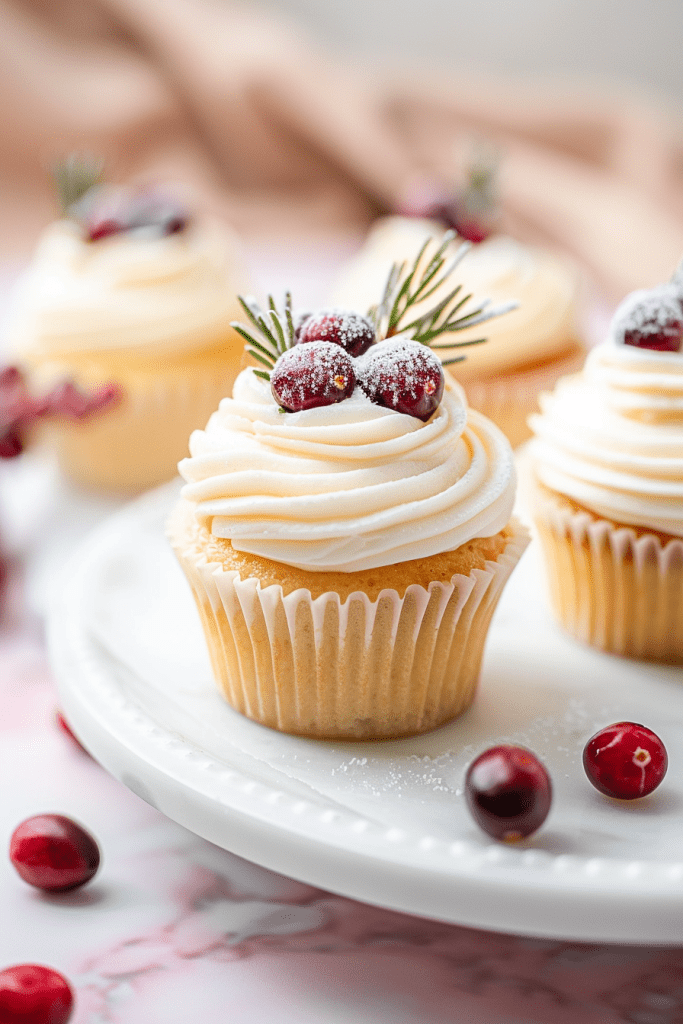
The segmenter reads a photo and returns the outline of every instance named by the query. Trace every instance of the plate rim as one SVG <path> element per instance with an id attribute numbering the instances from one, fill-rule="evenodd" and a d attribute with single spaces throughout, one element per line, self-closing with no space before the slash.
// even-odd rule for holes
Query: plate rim
<path id="1" fill-rule="evenodd" d="M 93 529 L 76 551 L 64 573 L 60 599 L 52 603 L 48 617 L 48 650 L 64 709 L 79 736 L 105 768 L 166 815 L 222 847 L 274 870 L 352 898 L 469 927 L 586 941 L 683 942 L 683 922 L 676 929 L 674 917 L 683 918 L 683 863 L 553 853 L 526 845 L 513 848 L 494 842 L 482 847 L 464 838 L 450 841 L 373 822 L 357 812 L 324 808 L 324 799 L 304 799 L 281 791 L 214 757 L 159 725 L 111 679 L 95 638 L 88 633 L 82 609 L 91 576 L 125 529 L 134 530 L 167 512 L 177 493 L 177 480 L 132 501 Z M 258 837 L 275 836 L 289 848 L 276 854 L 259 846 Z M 212 816 L 218 812 L 236 828 L 229 846 Z M 506 903 L 526 903 L 513 923 L 502 907 Z M 441 884 L 449 893 L 441 892 L 441 908 L 423 890 Z M 552 896 L 554 918 L 567 914 L 563 924 L 553 923 L 543 903 Z M 135 788 L 136 775 L 121 768 L 127 764 L 148 778 Z M 642 913 L 634 936 L 634 910 L 639 904 Z M 477 908 L 477 898 L 499 905 Z M 207 780 L 221 783 L 221 797 Z M 413 886 L 414 896 L 398 891 Z M 153 776 L 155 792 L 147 785 Z"/>

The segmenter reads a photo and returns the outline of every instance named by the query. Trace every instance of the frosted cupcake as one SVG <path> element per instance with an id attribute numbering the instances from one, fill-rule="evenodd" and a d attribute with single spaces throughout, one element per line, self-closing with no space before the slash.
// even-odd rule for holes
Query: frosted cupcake
<path id="1" fill-rule="evenodd" d="M 536 482 L 535 517 L 546 556 L 553 606 L 558 619 L 572 635 L 602 650 L 633 657 L 683 664 L 683 315 L 680 289 L 673 284 L 631 294 L 617 310 L 607 340 L 591 352 L 582 373 L 561 380 L 553 393 L 541 397 L 541 413 L 530 420 L 536 436 L 532 450 Z"/>
<path id="2" fill-rule="evenodd" d="M 254 720 L 282 731 L 323 738 L 357 739 L 398 737 L 433 729 L 462 713 L 472 702 L 490 620 L 503 587 L 527 543 L 526 532 L 510 517 L 516 485 L 510 443 L 490 421 L 469 409 L 462 388 L 445 378 L 439 360 L 426 344 L 401 334 L 385 339 L 396 305 L 388 300 L 372 322 L 354 313 L 322 313 L 295 327 L 290 311 L 262 313 L 251 305 L 250 347 L 270 370 L 245 369 L 204 430 L 192 434 L 189 457 L 178 467 L 187 484 L 169 528 L 173 546 L 191 584 L 203 623 L 216 678 L 231 706 Z M 388 298 L 401 291 L 398 280 Z"/>
<path id="3" fill-rule="evenodd" d="M 65 217 L 49 226 L 17 291 L 9 331 L 12 358 L 29 371 L 38 390 L 66 375 L 88 389 L 116 380 L 126 395 L 115 409 L 86 423 L 50 425 L 50 433 L 64 471 L 80 484 L 116 492 L 133 493 L 175 476 L 177 461 L 185 452 L 189 431 L 203 423 L 232 385 L 241 365 L 242 342 L 229 323 L 239 310 L 235 294 L 245 285 L 238 242 L 227 229 L 189 218 L 177 203 L 158 193 L 94 187 L 75 203 L 68 203 Z"/>
<path id="4" fill-rule="evenodd" d="M 558 377 L 581 367 L 586 354 L 577 325 L 578 274 L 570 262 L 548 252 L 524 245 L 505 235 L 493 234 L 474 247 L 458 271 L 458 283 L 462 285 L 462 295 L 486 296 L 497 304 L 513 298 L 519 301 L 516 309 L 487 326 L 487 345 L 471 349 L 466 361 L 450 370 L 465 388 L 470 404 L 490 417 L 505 432 L 514 447 L 530 436 L 527 418 L 537 407 L 537 394 L 553 386 Z M 441 238 L 445 229 L 434 221 L 396 216 L 381 219 L 375 224 L 358 256 L 348 266 L 335 289 L 333 301 L 361 309 L 369 308 L 392 264 L 413 255 L 426 233 Z M 458 339 L 475 341 L 481 335 L 473 327 Z M 448 251 L 455 258 L 459 243 L 454 239 Z M 439 297 L 437 292 L 429 301 Z"/>

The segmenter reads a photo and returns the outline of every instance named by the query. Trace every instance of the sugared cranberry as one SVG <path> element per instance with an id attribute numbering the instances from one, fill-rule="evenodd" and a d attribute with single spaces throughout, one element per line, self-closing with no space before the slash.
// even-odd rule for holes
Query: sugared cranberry
<path id="1" fill-rule="evenodd" d="M 680 352 L 683 341 L 683 309 L 672 285 L 664 285 L 647 291 L 640 291 L 633 293 L 622 303 L 615 313 L 614 324 L 615 338 L 626 345 L 655 351 L 672 352 Z"/>
<path id="2" fill-rule="evenodd" d="M 295 346 L 279 357 L 271 373 L 270 379 L 273 396 L 280 406 L 287 411 L 294 412 L 337 403 L 349 397 L 354 390 L 356 379 L 352 360 L 340 346 L 329 342 L 313 342 L 309 344 Z"/>
<path id="3" fill-rule="evenodd" d="M 584 749 L 583 762 L 586 773 L 591 783 L 603 794 L 620 799 L 629 800 L 643 797 L 654 791 L 663 779 L 667 771 L 668 759 L 664 744 L 656 734 L 642 725 L 630 722 L 619 722 L 602 729 L 589 740 Z"/>
<path id="4" fill-rule="evenodd" d="M 324 341 L 340 345 L 351 357 L 357 357 L 366 352 L 375 341 L 375 329 L 365 317 L 353 311 L 339 310 L 329 310 L 311 315 L 302 325 L 299 332 L 298 343 L 310 343 L 316 341 Z"/>
<path id="5" fill-rule="evenodd" d="M 0 1023 L 5 1024 L 65 1024 L 71 1017 L 74 1001 L 72 989 L 65 978 L 53 969 L 38 964 L 20 964 L 0 971 Z"/>
<path id="6" fill-rule="evenodd" d="M 359 362 L 357 370 L 358 383 L 373 403 L 410 415 L 424 421 L 428 420 L 437 408 L 443 395 L 444 387 L 444 373 L 439 359 L 424 344 L 410 340 L 399 339 L 375 345 L 363 360 Z"/>
<path id="7" fill-rule="evenodd" d="M 87 240 L 93 242 L 123 233 L 132 233 L 157 237 L 174 234 L 185 229 L 188 222 L 187 214 L 173 198 L 160 191 L 150 190 L 136 192 L 128 189 L 108 186 L 90 189 L 71 209 L 71 215 L 83 224 Z"/>
<path id="8" fill-rule="evenodd" d="M 100 861 L 100 852 L 96 841 L 84 828 L 65 816 L 54 814 L 42 814 L 27 819 L 16 828 L 10 841 L 10 858 L 17 871 L 24 880 L 35 887 L 52 892 L 66 891 L 83 885 L 96 874 Z"/>
<path id="9" fill-rule="evenodd" d="M 529 836 L 543 824 L 551 807 L 552 791 L 550 778 L 544 766 L 532 752 L 517 746 L 501 745 L 489 749 L 477 757 L 467 771 L 465 782 L 465 796 L 471 813 L 481 828 L 496 840 L 515 841 Z"/>

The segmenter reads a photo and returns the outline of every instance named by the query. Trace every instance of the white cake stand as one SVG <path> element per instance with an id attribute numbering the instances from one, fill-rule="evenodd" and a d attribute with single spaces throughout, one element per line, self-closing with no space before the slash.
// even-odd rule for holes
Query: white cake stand
<path id="1" fill-rule="evenodd" d="M 360 900 L 463 925 L 543 936 L 595 941 L 682 943 L 683 932 L 683 671 L 605 657 L 566 638 L 550 620 L 534 543 L 516 569 L 492 624 L 479 693 L 472 709 L 452 725 L 416 739 L 376 743 L 319 742 L 282 735 L 251 723 L 230 709 L 216 691 L 191 594 L 164 538 L 163 523 L 177 492 L 173 486 L 153 493 L 121 510 L 94 531 L 71 564 L 49 617 L 50 652 L 65 712 L 89 750 L 116 777 L 171 818 L 222 847 L 290 876 Z M 553 774 L 554 806 L 544 828 L 528 842 L 511 848 L 493 842 L 471 822 L 461 791 L 465 767 L 475 753 L 501 740 L 522 743 L 537 752 Z M 661 735 L 669 749 L 670 771 L 660 790 L 645 800 L 625 805 L 602 797 L 588 784 L 580 764 L 584 741 L 600 727 L 623 718 L 643 722 Z"/>

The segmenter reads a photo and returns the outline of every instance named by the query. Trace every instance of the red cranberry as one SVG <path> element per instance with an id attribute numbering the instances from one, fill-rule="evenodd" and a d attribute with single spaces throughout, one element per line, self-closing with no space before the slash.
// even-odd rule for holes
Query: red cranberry
<path id="1" fill-rule="evenodd" d="M 9 967 L 0 972 L 0 1021 L 4 1024 L 65 1024 L 71 1017 L 74 1001 L 73 993 L 66 979 L 58 972 L 45 966 L 33 964 L 24 964 Z"/>
<path id="2" fill-rule="evenodd" d="M 484 242 L 494 231 L 490 210 L 487 208 L 480 211 L 467 209 L 466 204 L 454 200 L 446 203 L 442 202 L 434 207 L 430 214 L 431 219 L 438 220 L 446 227 L 455 231 L 461 238 L 476 244 Z"/>
<path id="3" fill-rule="evenodd" d="M 100 861 L 100 852 L 96 841 L 89 833 L 74 821 L 62 815 L 44 814 L 28 818 L 16 828 L 10 841 L 10 858 L 17 871 L 26 882 L 45 891 L 57 892 L 71 890 L 88 882 L 97 872 Z"/>
<path id="4" fill-rule="evenodd" d="M 444 373 L 438 357 L 423 344 L 411 340 L 399 339 L 395 341 L 377 344 L 357 368 L 358 382 L 369 399 L 375 404 L 393 409 L 425 421 L 430 418 L 440 403 L 444 389 Z"/>
<path id="5" fill-rule="evenodd" d="M 283 409 L 293 412 L 334 404 L 348 398 L 354 390 L 356 379 L 352 360 L 340 346 L 327 342 L 311 342 L 288 350 L 279 357 L 270 376 L 271 387 L 274 398 Z"/>
<path id="6" fill-rule="evenodd" d="M 0 437 L 0 459 L 10 459 L 15 458 L 24 452 L 24 440 L 19 430 L 15 425 L 6 429 Z"/>
<path id="7" fill-rule="evenodd" d="M 683 311 L 680 301 L 669 284 L 646 291 L 635 292 L 624 301 L 615 314 L 615 335 L 626 345 L 655 351 L 676 352 L 680 351 L 683 340 Z"/>
<path id="8" fill-rule="evenodd" d="M 552 796 L 552 790 L 550 778 L 544 766 L 534 754 L 524 748 L 510 745 L 500 745 L 489 749 L 477 757 L 467 771 L 465 782 L 465 795 L 470 811 L 481 828 L 496 840 L 515 841 L 529 836 L 543 824 L 549 812 Z"/>
<path id="9" fill-rule="evenodd" d="M 367 319 L 356 312 L 341 310 L 329 310 L 311 315 L 302 325 L 299 332 L 298 343 L 308 343 L 316 341 L 325 341 L 339 345 L 352 357 L 361 356 L 375 341 L 375 329 Z"/>
<path id="10" fill-rule="evenodd" d="M 105 218 L 95 218 L 88 223 L 87 228 L 87 240 L 91 242 L 97 241 L 111 236 L 119 234 L 125 231 L 125 225 L 119 221 L 112 218 L 103 217 Z"/>
<path id="11" fill-rule="evenodd" d="M 602 729 L 589 740 L 584 749 L 583 762 L 586 773 L 591 783 L 603 794 L 620 799 L 630 800 L 645 796 L 654 791 L 664 778 L 668 765 L 668 758 L 664 744 L 656 734 L 642 725 L 630 722 L 620 722 Z"/>

